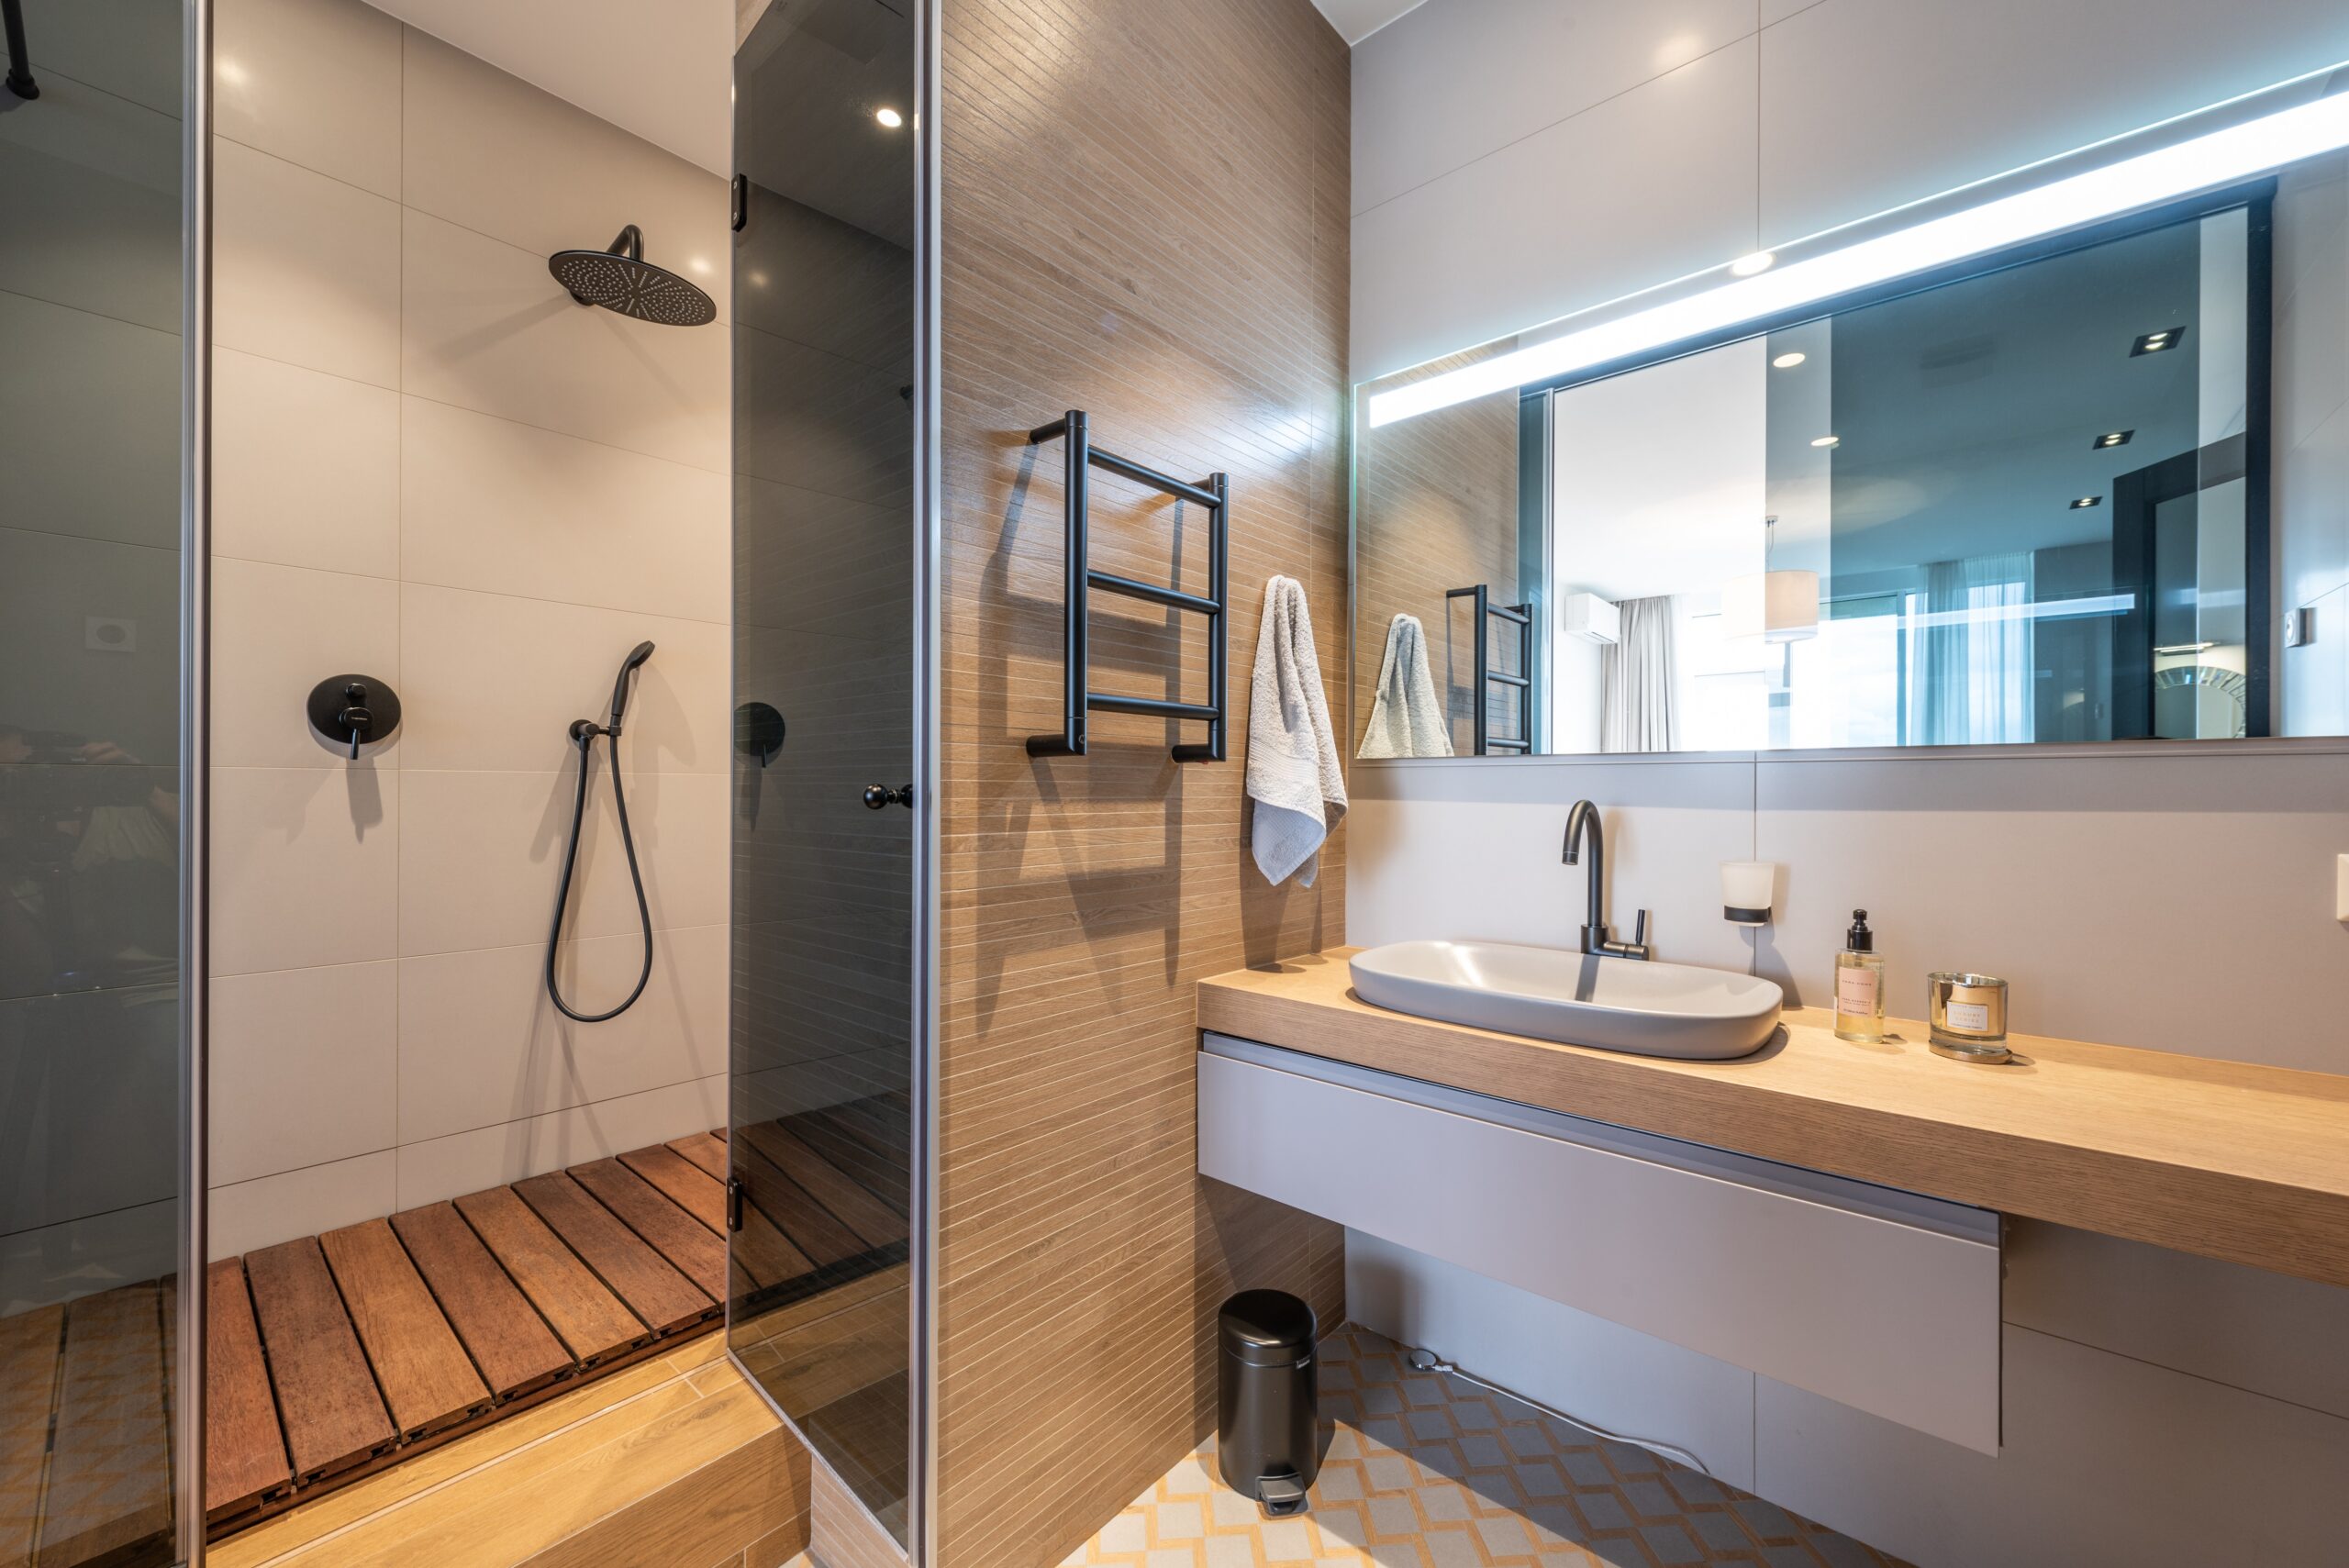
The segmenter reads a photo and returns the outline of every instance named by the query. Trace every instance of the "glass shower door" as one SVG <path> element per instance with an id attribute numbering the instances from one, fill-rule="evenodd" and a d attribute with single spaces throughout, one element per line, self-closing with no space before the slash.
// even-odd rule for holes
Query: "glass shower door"
<path id="1" fill-rule="evenodd" d="M 0 95 L 0 1564 L 169 1563 L 185 1551 L 172 1426 L 180 1413 L 180 1296 L 186 1288 L 182 999 L 183 191 L 186 8 L 176 0 L 25 0 L 18 21 L 24 49 Z"/>
<path id="2" fill-rule="evenodd" d="M 915 1136 L 915 25 L 878 0 L 819 0 L 768 9 L 735 57 L 739 221 L 734 254 L 735 623 L 731 1157 L 735 1187 L 729 1338 L 741 1362 L 874 1518 L 902 1543 L 909 1537 Z"/>

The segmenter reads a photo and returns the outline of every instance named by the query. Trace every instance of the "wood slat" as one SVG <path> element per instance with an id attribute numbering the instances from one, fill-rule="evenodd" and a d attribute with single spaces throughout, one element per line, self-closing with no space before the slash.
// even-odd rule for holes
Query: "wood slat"
<path id="1" fill-rule="evenodd" d="M 745 1150 L 741 1165 L 746 1213 L 752 1209 L 763 1212 L 800 1251 L 819 1268 L 860 1254 L 869 1250 L 863 1241 L 780 1169 L 755 1150 Z"/>
<path id="2" fill-rule="evenodd" d="M 377 1219 L 324 1233 L 318 1240 L 391 1414 L 403 1436 L 411 1439 L 446 1429 L 487 1407 L 493 1397 L 389 1223 Z"/>
<path id="3" fill-rule="evenodd" d="M 25 1568 L 33 1562 L 41 1485 L 58 1378 L 62 1359 L 65 1310 L 61 1305 L 51 1305 L 0 1318 L 0 1568 Z"/>
<path id="4" fill-rule="evenodd" d="M 207 1270 L 206 1302 L 206 1506 L 208 1519 L 231 1517 L 291 1485 L 292 1474 L 240 1257 L 214 1262 Z"/>
<path id="5" fill-rule="evenodd" d="M 728 1144 L 722 1133 L 696 1133 L 682 1139 L 670 1140 L 667 1146 L 722 1184 L 729 1176 Z"/>
<path id="6" fill-rule="evenodd" d="M 452 1205 L 445 1202 L 394 1215 L 391 1225 L 495 1398 L 507 1400 L 530 1393 L 573 1370 L 575 1361 Z"/>
<path id="7" fill-rule="evenodd" d="M 739 1133 L 741 1139 L 784 1172 L 835 1216 L 870 1249 L 905 1241 L 909 1234 L 906 1219 L 864 1186 L 850 1177 L 777 1122 L 763 1121 L 744 1126 Z"/>
<path id="8" fill-rule="evenodd" d="M 109 1556 L 141 1557 L 160 1551 L 173 1518 L 165 1390 L 167 1363 L 161 1284 L 147 1282 L 81 1297 L 68 1306 L 36 1563 L 41 1568 L 74 1568 Z"/>
<path id="9" fill-rule="evenodd" d="M 563 1173 L 550 1173 L 516 1184 L 514 1191 L 628 1307 L 636 1317 L 659 1334 L 674 1333 L 707 1317 L 715 1308 L 715 1299 L 696 1287 L 639 1236 Z"/>
<path id="10" fill-rule="evenodd" d="M 907 1212 L 910 1155 L 904 1148 L 888 1149 L 828 1110 L 797 1114 L 784 1120 L 784 1124 L 833 1165 L 879 1195 L 900 1214 Z"/>
<path id="11" fill-rule="evenodd" d="M 511 1188 L 500 1187 L 456 1199 L 458 1210 L 583 1366 L 590 1365 L 621 1352 L 651 1338 L 649 1329 L 563 1243 Z"/>
<path id="12" fill-rule="evenodd" d="M 314 1479 L 362 1462 L 394 1441 L 397 1436 L 316 1238 L 303 1238 L 246 1254 L 244 1262 L 260 1333 L 265 1346 L 288 1452 L 297 1478 Z"/>
<path id="13" fill-rule="evenodd" d="M 608 1158 L 571 1168 L 569 1175 L 717 1302 L 727 1296 L 726 1241 L 616 1159 Z"/>
<path id="14" fill-rule="evenodd" d="M 620 1162 L 721 1237 L 727 1233 L 725 1191 L 721 1182 L 667 1146 L 656 1145 L 619 1154 Z"/>

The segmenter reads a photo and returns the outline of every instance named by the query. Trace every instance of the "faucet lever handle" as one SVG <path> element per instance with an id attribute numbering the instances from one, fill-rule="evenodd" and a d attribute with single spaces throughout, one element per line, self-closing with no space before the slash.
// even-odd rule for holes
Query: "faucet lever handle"
<path id="1" fill-rule="evenodd" d="M 1642 908 L 1636 911 L 1632 940 L 1633 946 L 1645 946 L 1649 914 L 1649 910 Z"/>

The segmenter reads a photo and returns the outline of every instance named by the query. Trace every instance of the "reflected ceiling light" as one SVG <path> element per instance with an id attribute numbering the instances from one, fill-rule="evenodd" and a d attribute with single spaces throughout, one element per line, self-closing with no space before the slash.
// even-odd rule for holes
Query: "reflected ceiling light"
<path id="1" fill-rule="evenodd" d="M 904 123 L 902 115 L 894 108 L 884 106 L 876 111 L 875 117 L 879 124 L 887 128 L 895 129 L 900 128 Z"/>
<path id="2" fill-rule="evenodd" d="M 1765 571 L 1731 579 L 1722 586 L 1721 629 L 1727 637 L 1758 638 L 1774 644 L 1807 639 L 1818 635 L 1820 617 L 1820 575 L 1816 571 L 1795 569 L 1768 570 L 1776 517 L 1765 517 Z"/>
<path id="3" fill-rule="evenodd" d="M 2102 450 L 2127 445 L 2133 438 L 2133 428 L 2100 434 L 2092 440 L 2092 450 Z"/>
<path id="4" fill-rule="evenodd" d="M 1758 251 L 1737 259 L 1730 264 L 1730 270 L 1733 275 L 1742 278 L 1755 275 L 1768 269 L 1776 260 L 1774 253 L 1766 251 Z"/>
<path id="5" fill-rule="evenodd" d="M 2155 646 L 2152 651 L 2157 656 L 2179 656 L 2198 654 L 2210 650 L 2220 645 L 2215 641 L 2202 641 Z"/>
<path id="6" fill-rule="evenodd" d="M 1840 445 L 1840 436 L 1828 435 L 1812 439 L 1809 444 L 1814 448 L 1831 449 Z"/>
<path id="7" fill-rule="evenodd" d="M 2186 329 L 2182 327 L 2174 327 L 2142 335 L 2133 340 L 2130 357 L 2137 357 L 2174 348 L 2181 341 Z"/>
<path id="8" fill-rule="evenodd" d="M 2069 503 L 2069 509 L 2086 509 L 2100 506 L 2103 499 L 2101 495 L 2079 497 Z"/>
<path id="9" fill-rule="evenodd" d="M 1791 369 L 1806 361 L 1807 355 L 1799 351 L 1791 351 L 1774 358 L 1771 362 L 1774 368 Z"/>
<path id="10" fill-rule="evenodd" d="M 1795 310 L 1873 284 L 1998 250 L 2256 174 L 2288 162 L 2349 146 L 2349 91 L 2338 93 L 1847 246 L 1841 250 L 1660 304 L 1369 397 L 1367 421 L 1374 427 Z"/>

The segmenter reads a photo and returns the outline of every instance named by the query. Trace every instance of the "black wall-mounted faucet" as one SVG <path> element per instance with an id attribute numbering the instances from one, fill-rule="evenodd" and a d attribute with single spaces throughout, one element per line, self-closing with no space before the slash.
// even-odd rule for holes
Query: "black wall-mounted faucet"
<path id="1" fill-rule="evenodd" d="M 1561 863 L 1571 866 L 1582 863 L 1581 841 L 1587 838 L 1587 891 L 1586 921 L 1580 929 L 1581 951 L 1591 956 L 1611 956 L 1643 961 L 1653 958 L 1653 950 L 1644 942 L 1649 911 L 1638 910 L 1632 941 L 1614 941 L 1605 913 L 1604 858 L 1603 833 L 1598 810 L 1588 799 L 1575 801 L 1566 821 Z"/>
<path id="2" fill-rule="evenodd" d="M 386 739 L 399 725 L 401 713 L 399 700 L 388 683 L 363 674 L 351 673 L 331 676 L 316 684 L 306 701 L 306 713 L 313 728 L 322 736 L 349 748 L 349 759 L 359 760 L 361 745 Z"/>

